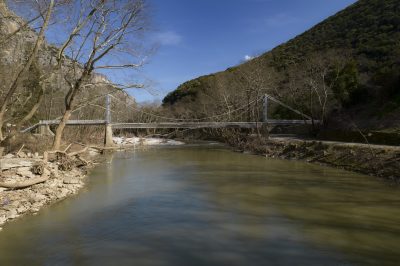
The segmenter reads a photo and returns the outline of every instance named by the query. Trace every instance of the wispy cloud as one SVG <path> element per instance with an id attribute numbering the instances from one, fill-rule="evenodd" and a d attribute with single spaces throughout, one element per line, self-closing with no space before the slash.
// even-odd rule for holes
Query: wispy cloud
<path id="1" fill-rule="evenodd" d="M 299 18 L 294 16 L 287 13 L 281 13 L 265 18 L 263 24 L 268 27 L 274 27 L 272 28 L 282 27 L 299 23 L 300 22 L 302 22 L 302 19 Z"/>
<path id="2" fill-rule="evenodd" d="M 180 44 L 182 41 L 182 36 L 177 33 L 173 31 L 163 31 L 165 32 L 160 32 L 155 34 L 153 40 L 154 38 L 154 41 L 162 45 L 168 45 L 172 46 Z"/>
<path id="3" fill-rule="evenodd" d="M 253 18 L 248 20 L 247 23 L 248 32 L 255 34 L 259 34 L 271 30 L 279 30 L 277 31 L 285 30 L 289 30 L 294 27 L 297 27 L 297 25 L 302 25 L 306 21 L 304 18 L 291 14 L 288 12 L 280 12 L 282 13 L 273 14 L 262 17 Z"/>

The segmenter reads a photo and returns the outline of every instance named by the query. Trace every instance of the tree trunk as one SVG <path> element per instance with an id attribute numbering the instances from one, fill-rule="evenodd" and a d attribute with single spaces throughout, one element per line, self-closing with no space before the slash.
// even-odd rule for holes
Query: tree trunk
<path id="1" fill-rule="evenodd" d="M 0 142 L 2 142 L 4 140 L 3 133 L 4 115 L 4 113 L 0 112 Z"/>
<path id="2" fill-rule="evenodd" d="M 70 109 L 65 111 L 61 120 L 56 130 L 54 139 L 52 147 L 52 150 L 58 150 L 60 149 L 63 132 L 67 122 L 72 114 L 72 110 Z"/>
<path id="3" fill-rule="evenodd" d="M 44 89 L 42 86 L 40 93 L 40 94 L 36 102 L 27 115 L 17 123 L 17 127 L 16 127 L 18 132 L 19 132 L 24 123 L 30 120 L 34 115 L 37 111 L 41 104 L 44 97 Z"/>

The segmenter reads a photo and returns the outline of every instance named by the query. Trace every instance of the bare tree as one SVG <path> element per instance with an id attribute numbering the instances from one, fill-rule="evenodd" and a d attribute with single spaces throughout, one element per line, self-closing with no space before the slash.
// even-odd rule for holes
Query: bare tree
<path id="1" fill-rule="evenodd" d="M 244 100 L 247 105 L 247 112 L 246 116 L 248 121 L 260 121 L 260 114 L 262 111 L 262 102 L 260 99 L 266 94 L 272 94 L 276 95 L 275 90 L 276 83 L 277 77 L 275 70 L 260 58 L 256 58 L 252 60 L 252 64 L 247 66 L 244 70 L 239 69 L 239 75 L 236 76 L 238 83 L 240 87 L 240 93 L 244 99 Z"/>
<path id="2" fill-rule="evenodd" d="M 291 66 L 287 71 L 289 79 L 287 85 L 289 89 L 284 97 L 291 99 L 292 104 L 299 109 L 309 114 L 313 121 L 313 126 L 316 127 L 314 120 L 319 120 L 323 125 L 329 112 L 337 103 L 333 89 L 340 75 L 341 71 L 346 64 L 347 58 L 337 51 L 334 50 L 323 53 L 316 53 L 309 57 L 302 63 Z"/>
<path id="3" fill-rule="evenodd" d="M 65 110 L 56 131 L 52 149 L 56 150 L 60 148 L 63 132 L 67 122 L 70 118 L 76 103 L 76 99 L 79 94 L 94 87 L 93 76 L 97 71 L 104 71 L 108 74 L 114 70 L 122 71 L 128 69 L 136 69 L 143 65 L 143 58 L 141 58 L 140 49 L 138 39 L 146 28 L 145 4 L 143 0 L 82 0 L 75 3 L 81 7 L 79 11 L 75 10 L 76 14 L 72 14 L 72 17 L 76 17 L 78 22 L 74 27 L 63 46 L 60 55 L 64 52 L 73 60 L 67 60 L 63 57 L 59 55 L 60 63 L 65 66 L 64 73 L 64 78 L 69 87 L 68 91 L 64 99 Z M 123 88 L 136 87 L 142 87 L 135 83 L 123 84 Z M 119 86 L 112 86 L 116 88 Z"/>
<path id="4" fill-rule="evenodd" d="M 33 48 L 29 54 L 27 59 L 25 63 L 17 70 L 15 74 L 11 79 L 9 86 L 5 89 L 6 93 L 0 102 L 0 140 L 4 139 L 2 131 L 5 115 L 11 100 L 13 96 L 19 87 L 22 81 L 23 77 L 29 70 L 31 66 L 35 60 L 40 48 L 44 42 L 44 38 L 45 32 L 49 24 L 51 17 L 55 4 L 55 0 L 50 0 L 49 2 L 38 4 L 38 11 L 41 15 L 42 20 L 41 27 L 34 45 Z"/>

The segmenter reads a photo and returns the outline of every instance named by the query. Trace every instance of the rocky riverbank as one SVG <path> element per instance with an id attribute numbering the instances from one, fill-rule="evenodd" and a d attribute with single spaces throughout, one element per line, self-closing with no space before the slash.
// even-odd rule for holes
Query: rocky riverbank
<path id="1" fill-rule="evenodd" d="M 256 137 L 248 138 L 239 144 L 233 145 L 243 151 L 248 151 L 271 158 L 278 158 L 294 160 L 303 160 L 308 162 L 321 164 L 383 178 L 397 182 L 400 182 L 400 146 L 373 145 L 354 143 L 348 143 L 328 141 L 323 141 L 307 140 L 292 138 L 274 138 L 266 139 Z"/>
<path id="2" fill-rule="evenodd" d="M 33 214 L 39 211 L 43 207 L 77 193 L 84 185 L 84 178 L 92 164 L 83 158 L 82 155 L 73 154 L 69 155 L 65 153 L 61 152 L 48 155 L 47 159 L 37 155 L 32 156 L 24 155 L 24 156 L 9 154 L 0 159 L 0 169 L 1 173 L 0 180 L 0 227 L 6 223 L 20 216 L 27 214 Z"/>

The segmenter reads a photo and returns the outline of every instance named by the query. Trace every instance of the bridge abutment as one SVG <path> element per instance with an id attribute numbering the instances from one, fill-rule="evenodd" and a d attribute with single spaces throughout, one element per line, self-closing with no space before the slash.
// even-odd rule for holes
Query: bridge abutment
<path id="1" fill-rule="evenodd" d="M 114 147 L 115 145 L 113 141 L 113 133 L 112 126 L 110 124 L 106 124 L 105 129 L 105 134 L 104 143 L 105 147 Z"/>

